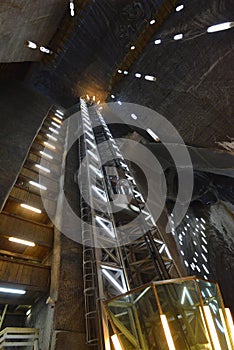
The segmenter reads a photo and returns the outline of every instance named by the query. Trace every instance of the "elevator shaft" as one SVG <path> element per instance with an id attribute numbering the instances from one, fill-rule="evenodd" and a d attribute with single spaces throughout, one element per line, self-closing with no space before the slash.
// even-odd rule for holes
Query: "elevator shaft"
<path id="1" fill-rule="evenodd" d="M 97 106 L 87 107 L 85 101 L 81 98 L 81 126 L 83 135 L 79 142 L 80 162 L 80 197 L 82 224 L 83 253 L 85 306 L 86 312 L 87 343 L 101 349 L 110 349 L 107 321 L 101 301 L 115 297 L 148 282 L 168 279 L 172 276 L 177 278 L 179 274 L 168 248 L 138 187 L 132 173 Z"/>

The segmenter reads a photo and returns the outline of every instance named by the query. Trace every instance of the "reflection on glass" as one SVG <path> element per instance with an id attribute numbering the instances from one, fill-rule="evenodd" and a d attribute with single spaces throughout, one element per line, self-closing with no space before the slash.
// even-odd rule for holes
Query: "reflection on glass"
<path id="1" fill-rule="evenodd" d="M 106 302 L 107 310 L 113 331 L 117 335 L 123 349 L 136 350 L 195 350 L 199 349 L 220 350 L 229 350 L 234 349 L 233 347 L 230 329 L 220 293 L 217 284 L 202 280 L 198 280 L 194 277 L 158 282 L 154 282 Z"/>

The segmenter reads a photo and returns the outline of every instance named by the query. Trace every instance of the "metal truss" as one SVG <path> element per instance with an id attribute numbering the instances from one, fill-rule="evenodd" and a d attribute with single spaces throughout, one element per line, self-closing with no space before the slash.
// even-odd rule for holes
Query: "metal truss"
<path id="1" fill-rule="evenodd" d="M 138 187 L 126 161 L 123 157 L 119 148 L 98 108 L 93 108 L 89 111 L 85 102 L 81 98 L 81 125 L 83 136 L 80 140 L 80 173 L 83 181 L 80 181 L 81 199 L 82 231 L 83 244 L 84 288 L 86 314 L 87 342 L 97 346 L 101 349 L 110 349 L 107 321 L 100 300 L 105 300 L 124 293 L 130 289 L 155 280 L 161 280 L 179 276 L 178 272 L 168 248 L 162 237 Z M 123 211 L 113 212 L 113 199 L 118 193 Z M 131 184 L 130 190 L 124 187 L 126 182 Z M 127 236 L 128 244 L 124 243 Z"/>

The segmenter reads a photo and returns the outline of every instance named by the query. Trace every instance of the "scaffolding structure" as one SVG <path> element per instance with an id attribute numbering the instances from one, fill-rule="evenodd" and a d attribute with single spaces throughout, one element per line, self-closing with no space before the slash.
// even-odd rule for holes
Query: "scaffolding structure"
<path id="1" fill-rule="evenodd" d="M 87 343 L 101 349 L 110 349 L 107 321 L 101 301 L 115 297 L 148 282 L 162 280 L 174 277 L 179 277 L 179 273 L 166 244 L 148 208 L 131 172 L 98 107 L 88 108 L 85 100 L 81 99 L 81 126 L 83 135 L 79 142 L 80 164 L 80 174 L 86 181 L 80 181 L 82 230 L 83 247 L 84 285 L 86 316 Z M 116 208 L 115 196 L 118 196 L 117 204 L 120 208 Z M 124 244 L 127 236 L 129 243 Z M 125 230 L 120 230 L 123 225 Z"/>

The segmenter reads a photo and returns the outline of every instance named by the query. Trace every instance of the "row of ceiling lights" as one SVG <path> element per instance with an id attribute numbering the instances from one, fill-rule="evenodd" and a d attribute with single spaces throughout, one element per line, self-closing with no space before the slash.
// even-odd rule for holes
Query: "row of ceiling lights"
<path id="1" fill-rule="evenodd" d="M 18 237 L 9 237 L 9 241 L 20 244 L 32 247 L 35 247 L 35 243 L 33 242 L 17 238 Z M 0 287 L 0 293 L 20 294 L 22 295 L 26 293 L 26 291 L 25 290 L 9 288 Z M 60 125 L 64 115 L 60 110 L 56 110 L 55 116 L 56 116 L 60 119 L 57 119 L 56 117 L 51 118 L 56 121 L 58 124 L 51 122 L 51 124 L 60 128 L 59 123 Z M 19 205 L 23 208 L 36 213 L 41 214 L 41 210 L 30 205 L 23 203 Z M 29 183 L 33 186 L 34 186 L 43 190 L 44 190 L 48 189 L 46 187 L 40 184 L 33 181 L 29 181 Z M 50 173 L 50 170 L 44 167 L 39 164 L 35 164 L 35 167 L 45 172 L 46 173 Z M 44 145 L 50 148 L 55 149 L 55 146 L 54 146 L 47 142 L 44 142 Z M 57 139 L 53 136 L 47 133 L 48 138 L 54 140 L 52 141 L 57 141 Z M 42 156 L 50 156 L 46 153 L 41 151 Z M 50 130 L 53 131 L 52 128 L 49 127 Z M 51 160 L 54 157 L 50 157 Z"/>
<path id="2" fill-rule="evenodd" d="M 227 22 L 219 24 L 210 26 L 209 28 L 208 26 L 207 32 L 210 33 L 225 30 L 233 27 L 234 26 L 234 22 Z M 173 39 L 176 41 L 179 40 L 183 39 L 183 35 L 184 36 L 182 33 L 177 33 L 179 34 L 174 35 Z M 177 6 L 175 10 L 177 12 L 179 12 L 184 9 L 184 5 L 182 4 L 181 4 Z M 154 81 L 157 79 L 156 78 L 152 76 L 147 75 L 146 74 L 145 79 L 150 81 Z M 128 75 L 129 72 L 126 70 L 123 71 L 120 69 L 119 68 L 117 72 L 120 74 Z M 161 44 L 162 40 L 159 38 L 154 41 L 155 45 L 157 45 Z M 137 78 L 141 78 L 143 76 L 139 73 L 135 73 L 135 77 Z M 156 19 L 152 19 L 149 23 L 152 25 L 156 23 Z M 134 45 L 133 44 L 130 48 L 132 51 L 136 49 L 136 46 Z"/>

